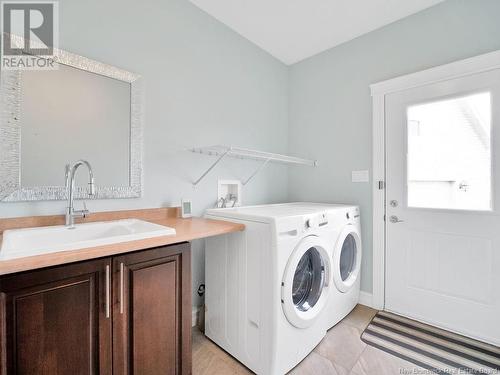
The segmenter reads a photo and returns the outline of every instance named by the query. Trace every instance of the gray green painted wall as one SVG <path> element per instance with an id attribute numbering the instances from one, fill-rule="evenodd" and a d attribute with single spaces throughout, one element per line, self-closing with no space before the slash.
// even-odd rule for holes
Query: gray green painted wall
<path id="1" fill-rule="evenodd" d="M 289 72 L 289 153 L 319 159 L 319 167 L 315 169 L 293 168 L 289 169 L 289 199 L 328 202 L 349 202 L 361 205 L 364 255 L 362 274 L 362 289 L 368 292 L 372 290 L 372 242 L 371 219 L 372 212 L 371 183 L 351 183 L 351 171 L 367 169 L 371 171 L 372 153 L 372 110 L 369 84 L 488 52 L 500 49 L 500 0 L 449 0 L 440 4 L 329 50 L 292 66 Z"/>

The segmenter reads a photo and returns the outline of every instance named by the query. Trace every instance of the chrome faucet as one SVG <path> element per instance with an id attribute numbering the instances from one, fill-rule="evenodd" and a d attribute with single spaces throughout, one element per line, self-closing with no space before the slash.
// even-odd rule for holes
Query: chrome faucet
<path id="1" fill-rule="evenodd" d="M 65 219 L 65 223 L 66 227 L 70 228 L 74 228 L 74 217 L 86 217 L 89 213 L 84 202 L 84 210 L 74 210 L 74 206 L 75 174 L 78 168 L 82 165 L 86 165 L 88 169 L 89 179 L 89 196 L 95 195 L 95 190 L 94 179 L 93 175 L 92 168 L 89 162 L 85 160 L 78 160 L 75 164 L 71 165 L 66 165 L 66 187 L 68 191 L 68 205 L 66 211 Z"/>

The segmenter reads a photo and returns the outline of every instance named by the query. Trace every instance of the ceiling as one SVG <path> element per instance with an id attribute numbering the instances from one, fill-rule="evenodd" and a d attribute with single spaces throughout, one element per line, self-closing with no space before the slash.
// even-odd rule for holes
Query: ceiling
<path id="1" fill-rule="evenodd" d="M 289 65 L 328 49 L 436 4 L 444 0 L 189 0 L 194 4 L 283 62 Z"/>

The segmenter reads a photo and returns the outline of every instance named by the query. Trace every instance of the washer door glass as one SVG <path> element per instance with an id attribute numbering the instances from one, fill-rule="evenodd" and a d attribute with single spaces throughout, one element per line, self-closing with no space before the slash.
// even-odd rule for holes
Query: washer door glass
<path id="1" fill-rule="evenodd" d="M 356 241 L 352 234 L 349 234 L 344 241 L 341 249 L 340 260 L 340 273 L 342 281 L 346 281 L 352 273 L 356 266 L 357 248 Z"/>
<path id="2" fill-rule="evenodd" d="M 323 259 L 320 253 L 315 247 L 311 247 L 302 256 L 296 268 L 294 275 L 292 289 L 292 299 L 296 308 L 301 311 L 307 311 L 313 307 L 317 303 L 321 296 L 325 282 L 325 267 Z"/>

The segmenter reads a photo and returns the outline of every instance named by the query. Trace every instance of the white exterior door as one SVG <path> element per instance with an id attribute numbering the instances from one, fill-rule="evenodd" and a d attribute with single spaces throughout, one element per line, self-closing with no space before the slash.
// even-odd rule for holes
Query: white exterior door
<path id="1" fill-rule="evenodd" d="M 386 95 L 386 273 L 385 308 L 390 311 L 500 346 L 500 69 L 487 72 L 445 81 Z"/>

